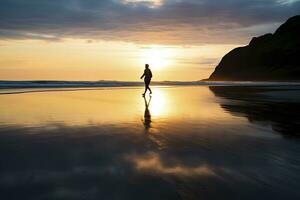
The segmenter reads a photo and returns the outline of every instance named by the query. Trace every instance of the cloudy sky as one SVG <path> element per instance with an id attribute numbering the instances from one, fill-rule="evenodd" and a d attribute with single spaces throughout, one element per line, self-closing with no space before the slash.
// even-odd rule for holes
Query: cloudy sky
<path id="1" fill-rule="evenodd" d="M 273 32 L 278 26 L 292 16 L 300 13 L 300 1 L 295 0 L 139 0 L 0 0 L 0 79 L 32 79 L 97 80 L 103 79 L 118 80 L 136 80 L 143 69 L 143 63 L 150 63 L 155 73 L 156 80 L 197 80 L 207 77 L 224 54 L 231 49 L 238 46 L 247 44 L 252 37 L 269 32 Z"/>

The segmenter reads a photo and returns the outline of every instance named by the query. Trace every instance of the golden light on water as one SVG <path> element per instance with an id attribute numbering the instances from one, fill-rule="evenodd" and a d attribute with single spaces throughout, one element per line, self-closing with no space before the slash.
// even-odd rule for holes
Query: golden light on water
<path id="1" fill-rule="evenodd" d="M 159 89 L 155 88 L 154 91 L 154 93 L 151 99 L 151 104 L 150 102 L 149 108 L 151 111 L 151 115 L 154 117 L 161 117 L 165 115 L 167 115 L 168 111 L 168 99 L 165 92 Z"/>
<path id="2" fill-rule="evenodd" d="M 6 124 L 31 125 L 50 124 L 55 123 L 71 125 L 106 124 L 136 122 L 140 124 L 141 118 L 143 119 L 145 114 L 145 104 L 141 94 L 144 88 L 139 88 L 117 89 L 102 89 L 75 91 L 47 92 L 38 92 L 15 95 L 0 95 L 0 108 L 1 112 L 0 121 Z M 166 119 L 172 121 L 181 120 L 182 117 L 187 118 L 210 121 L 206 123 L 208 124 L 216 119 L 228 121 L 230 115 L 222 111 L 219 105 L 213 102 L 208 102 L 212 95 L 208 88 L 200 87 L 182 87 L 178 88 L 174 87 L 167 88 L 163 87 L 152 87 L 153 93 L 148 109 L 151 119 L 151 127 L 157 127 L 157 120 L 162 121 Z M 148 102 L 150 96 L 146 95 Z M 189 98 L 189 104 L 185 103 Z"/>

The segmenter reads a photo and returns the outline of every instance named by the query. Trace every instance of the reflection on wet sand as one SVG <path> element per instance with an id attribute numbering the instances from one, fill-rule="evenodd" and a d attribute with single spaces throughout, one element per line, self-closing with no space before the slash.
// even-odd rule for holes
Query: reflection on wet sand
<path id="1" fill-rule="evenodd" d="M 145 110 L 145 101 L 139 96 L 140 89 L 135 89 L 125 88 L 127 89 L 67 91 L 57 92 L 29 93 L 10 95 L 0 95 L 0 122 L 6 125 L 35 126 L 45 126 L 48 124 L 62 124 L 76 126 L 102 124 L 116 124 L 137 123 L 141 116 L 144 118 Z M 231 116 L 223 112 L 221 108 L 212 102 L 206 100 L 212 96 L 207 88 L 202 88 L 200 91 L 193 88 L 153 88 L 154 91 L 149 108 L 151 107 L 151 120 L 157 119 L 172 120 L 181 120 L 183 116 L 195 119 L 201 118 L 205 121 L 214 120 L 217 118 L 227 118 Z M 201 112 L 195 110 L 201 106 Z M 189 98 L 189 103 L 185 102 Z"/>
<path id="2" fill-rule="evenodd" d="M 157 153 L 151 153 L 144 156 L 135 157 L 137 156 L 130 157 L 134 164 L 137 170 L 141 171 L 145 171 L 151 173 L 156 173 L 166 175 L 187 176 L 202 176 L 204 175 L 209 176 L 213 176 L 216 174 L 208 167 L 203 165 L 203 166 L 188 167 L 188 166 L 181 165 L 177 163 L 173 165 L 167 164 L 165 164 Z"/>
<path id="3" fill-rule="evenodd" d="M 159 150 L 161 150 L 165 148 L 165 145 L 162 139 L 158 138 L 155 132 L 149 130 L 153 129 L 152 125 L 151 124 L 152 122 L 150 109 L 150 105 L 152 98 L 151 94 L 149 97 L 144 96 L 143 99 L 144 99 L 145 107 L 143 123 L 144 124 L 145 132 L 151 141 L 156 145 Z M 163 110 L 163 108 L 160 108 L 162 112 Z M 156 100 L 156 97 L 155 98 Z"/>
<path id="4" fill-rule="evenodd" d="M 150 96 L 148 101 L 147 99 L 148 98 L 144 96 L 143 98 L 144 100 L 145 105 L 144 118 L 144 126 L 146 131 L 148 131 L 151 127 L 151 114 L 149 108 L 152 97 L 153 96 Z"/>
<path id="5" fill-rule="evenodd" d="M 274 131 L 278 132 L 286 136 L 300 136 L 300 97 L 298 94 L 300 93 L 300 89 L 296 88 L 288 89 L 284 87 L 262 87 L 258 88 L 252 87 L 224 87 L 210 86 L 209 88 L 217 97 L 221 97 L 228 100 L 220 103 L 221 107 L 234 115 L 243 116 L 247 118 L 251 123 L 256 123 L 261 124 L 266 123 L 270 125 Z"/>
<path id="6" fill-rule="evenodd" d="M 74 200 L 87 199 L 91 200 L 102 199 L 141 199 L 145 200 L 160 199 L 166 200 L 181 199 L 193 200 L 228 199 L 258 200 L 273 199 L 299 199 L 300 161 L 300 142 L 291 138 L 287 139 L 274 132 L 272 128 L 256 121 L 261 115 L 264 120 L 281 123 L 280 117 L 295 117 L 293 122 L 284 122 L 291 132 L 292 123 L 297 125 L 298 114 L 288 115 L 284 113 L 283 102 L 291 102 L 289 98 L 274 98 L 274 93 L 263 92 L 263 97 L 246 89 L 233 94 L 233 90 L 225 88 L 191 87 L 178 87 L 176 88 L 154 88 L 152 98 L 142 99 L 140 95 L 140 89 L 64 92 L 5 95 L 0 96 L 0 189 L 1 199 L 70 199 Z M 275 121 L 274 111 L 268 111 L 270 103 L 281 110 Z M 263 114 L 263 110 L 267 110 L 268 115 Z M 279 94 L 285 94 L 286 89 Z M 238 106 L 238 112 L 233 109 Z"/>

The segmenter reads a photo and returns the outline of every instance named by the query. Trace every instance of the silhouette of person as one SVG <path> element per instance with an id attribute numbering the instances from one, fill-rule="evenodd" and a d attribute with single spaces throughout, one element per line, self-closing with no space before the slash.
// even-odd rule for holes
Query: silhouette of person
<path id="1" fill-rule="evenodd" d="M 144 123 L 143 121 L 145 129 L 147 132 L 151 127 L 151 114 L 149 108 L 149 107 L 151 100 L 152 97 L 150 96 L 148 103 L 145 97 L 144 98 L 145 106 L 144 119 Z"/>
<path id="2" fill-rule="evenodd" d="M 149 64 L 147 64 L 146 63 L 145 68 L 143 75 L 139 78 L 142 79 L 144 77 L 145 77 L 144 79 L 145 87 L 145 91 L 144 91 L 143 95 L 144 97 L 148 89 L 149 90 L 151 95 L 152 93 L 152 92 L 149 86 L 151 81 L 152 75 L 152 73 L 150 69 L 149 68 Z"/>

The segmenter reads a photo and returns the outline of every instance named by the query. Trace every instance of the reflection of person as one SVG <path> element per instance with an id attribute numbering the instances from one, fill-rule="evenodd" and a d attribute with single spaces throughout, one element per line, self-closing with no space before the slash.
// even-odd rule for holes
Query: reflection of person
<path id="1" fill-rule="evenodd" d="M 151 81 L 152 75 L 152 73 L 150 69 L 149 70 L 149 65 L 147 64 L 146 63 L 145 68 L 143 75 L 139 78 L 142 79 L 144 77 L 145 77 L 144 80 L 145 86 L 145 90 L 143 94 L 143 97 L 146 93 L 148 89 L 150 92 L 151 95 L 152 93 L 152 92 L 149 86 Z"/>
<path id="2" fill-rule="evenodd" d="M 150 112 L 149 107 L 151 100 L 152 97 L 150 96 L 148 103 L 145 97 L 144 98 L 145 105 L 144 120 L 144 124 L 145 130 L 149 130 L 151 127 L 151 114 Z"/>

